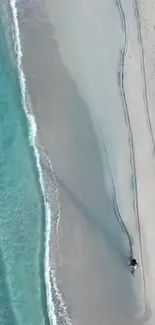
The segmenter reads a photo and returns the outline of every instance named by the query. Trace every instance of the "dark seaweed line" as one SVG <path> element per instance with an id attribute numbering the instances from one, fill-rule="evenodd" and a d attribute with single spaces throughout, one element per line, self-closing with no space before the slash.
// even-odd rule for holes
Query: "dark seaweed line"
<path id="1" fill-rule="evenodd" d="M 153 132 L 150 115 L 149 108 L 147 92 L 146 79 L 145 65 L 144 52 L 142 38 L 141 30 L 139 13 L 138 9 L 138 5 L 136 0 L 133 0 L 134 8 L 135 15 L 136 19 L 138 34 L 139 47 L 140 51 L 141 59 L 141 69 L 143 84 L 143 96 L 145 108 L 147 123 L 149 131 L 152 144 L 153 148 L 153 153 L 155 157 L 155 144 Z"/>
<path id="2" fill-rule="evenodd" d="M 146 309 L 146 283 L 145 279 L 144 268 L 142 250 L 142 240 L 139 214 L 138 199 L 137 181 L 136 176 L 136 167 L 134 149 L 134 144 L 132 130 L 129 115 L 127 102 L 125 93 L 124 84 L 124 62 L 126 53 L 127 43 L 127 35 L 126 20 L 122 5 L 120 0 L 117 0 L 117 6 L 119 10 L 123 27 L 123 29 L 125 36 L 125 44 L 121 51 L 120 60 L 119 82 L 119 83 L 123 105 L 124 112 L 127 126 L 128 127 L 129 141 L 130 148 L 131 164 L 133 175 L 134 205 L 134 209 L 136 218 L 138 235 L 139 235 L 140 255 L 141 262 L 142 268 L 142 275 L 144 291 L 145 299 L 145 311 Z"/>

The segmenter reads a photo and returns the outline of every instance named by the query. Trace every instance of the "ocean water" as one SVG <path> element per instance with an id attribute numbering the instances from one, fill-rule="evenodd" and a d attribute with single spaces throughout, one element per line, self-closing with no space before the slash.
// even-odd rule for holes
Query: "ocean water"
<path id="1" fill-rule="evenodd" d="M 11 60 L 8 44 L 5 37 L 4 29 L 5 27 L 0 19 L 0 324 L 5 325 L 40 325 L 49 324 L 46 302 L 46 294 L 44 276 L 44 267 L 45 215 L 43 198 L 39 181 L 39 175 L 36 166 L 35 157 L 33 149 L 29 142 L 28 125 L 22 102 L 21 88 L 18 70 Z"/>

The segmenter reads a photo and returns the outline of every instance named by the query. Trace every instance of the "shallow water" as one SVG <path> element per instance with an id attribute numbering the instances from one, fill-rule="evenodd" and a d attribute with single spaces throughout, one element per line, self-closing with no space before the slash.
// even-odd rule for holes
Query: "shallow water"
<path id="1" fill-rule="evenodd" d="M 9 54 L 8 45 L 5 38 L 4 27 L 0 20 L 0 324 L 6 325 L 23 324 L 28 325 L 33 324 L 42 325 L 47 323 L 44 283 L 41 279 L 41 273 L 43 278 L 43 258 L 44 226 L 44 214 L 43 203 L 38 180 L 38 174 L 36 168 L 32 149 L 29 144 L 27 122 L 22 106 L 21 99 L 21 94 L 17 72 Z"/>

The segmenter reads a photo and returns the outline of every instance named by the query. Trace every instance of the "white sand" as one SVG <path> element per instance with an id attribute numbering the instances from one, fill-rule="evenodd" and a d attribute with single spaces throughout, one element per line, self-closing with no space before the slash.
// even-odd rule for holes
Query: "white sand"
<path id="1" fill-rule="evenodd" d="M 133 2 L 121 0 L 128 27 L 127 50 L 125 61 L 125 76 L 124 83 L 134 141 L 136 165 L 141 238 L 137 228 L 137 220 L 133 208 L 133 190 L 131 180 L 130 152 L 128 138 L 128 131 L 123 112 L 123 107 L 118 84 L 118 72 L 120 65 L 120 51 L 124 44 L 124 34 L 121 28 L 121 16 L 114 0 L 105 1 L 97 0 L 55 1 L 46 0 L 36 2 L 20 3 L 20 22 L 24 47 L 24 65 L 27 77 L 29 91 L 40 131 L 41 140 L 45 147 L 52 162 L 57 176 L 60 193 L 60 202 L 62 213 L 60 222 L 59 253 L 60 263 L 59 276 L 60 286 L 71 316 L 73 324 L 80 325 L 114 325 L 133 325 L 147 323 L 147 317 L 149 325 L 154 325 L 155 265 L 151 258 L 155 240 L 154 233 L 154 162 L 152 156 L 152 144 L 147 123 L 144 96 L 144 82 L 141 70 L 141 50 L 138 44 L 137 27 Z M 127 239 L 118 223 L 113 210 L 112 190 L 104 144 L 107 148 L 110 164 L 115 184 L 120 211 L 134 242 L 134 251 L 141 265 L 134 279 L 130 275 L 128 268 L 129 247 Z M 141 9 L 141 21 L 143 28 L 146 60 L 153 62 L 152 41 L 148 42 L 148 38 L 152 40 L 152 8 L 145 4 L 150 4 L 151 0 L 145 0 Z M 150 108 L 153 116 L 153 79 L 148 94 Z M 146 76 L 148 86 L 153 74 L 149 64 Z M 146 302 L 149 307 L 147 311 L 152 310 L 152 315 L 145 313 Z M 144 26 L 144 14 L 147 23 L 149 28 Z M 140 238 L 143 246 L 140 251 Z"/>
<path id="2" fill-rule="evenodd" d="M 126 62 L 126 91 L 128 95 L 128 99 L 131 119 L 135 142 L 136 162 L 137 168 L 138 190 L 139 209 L 142 237 L 142 255 L 144 266 L 144 275 L 146 283 L 146 298 L 149 303 L 152 310 L 152 324 L 154 323 L 155 311 L 155 263 L 152 250 L 155 245 L 155 235 L 154 237 L 155 221 L 154 215 L 155 207 L 155 170 L 154 139 L 155 125 L 154 102 L 154 64 L 154 46 L 155 42 L 154 25 L 154 17 L 155 9 L 153 1 L 143 1 L 142 4 L 139 0 L 140 28 L 139 34 L 134 34 L 133 29 L 133 15 L 129 7 L 125 9 L 128 14 L 129 26 L 129 44 Z M 139 35 L 140 31 L 142 36 L 142 44 L 141 44 Z M 144 54 L 144 63 L 143 58 L 142 54 Z"/>

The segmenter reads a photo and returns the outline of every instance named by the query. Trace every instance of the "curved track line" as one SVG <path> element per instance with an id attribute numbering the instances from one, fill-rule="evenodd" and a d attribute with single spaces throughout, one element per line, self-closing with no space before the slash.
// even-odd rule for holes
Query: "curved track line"
<path id="1" fill-rule="evenodd" d="M 110 175 L 112 183 L 113 191 L 114 210 L 118 221 L 123 231 L 126 235 L 128 238 L 130 249 L 130 257 L 134 256 L 133 255 L 132 246 L 133 246 L 133 242 L 131 237 L 127 229 L 127 227 L 126 227 L 122 217 L 121 218 L 121 213 L 120 213 L 117 201 L 116 189 L 115 187 L 114 180 L 113 178 L 111 169 L 109 159 L 109 157 L 106 146 L 104 143 L 104 147 L 107 159 Z"/>
<path id="2" fill-rule="evenodd" d="M 119 78 L 118 78 L 121 96 L 125 118 L 128 130 L 128 135 L 130 150 L 130 158 L 131 166 L 133 174 L 132 177 L 132 181 L 134 193 L 134 204 L 133 202 L 135 214 L 138 215 L 138 211 L 137 188 L 136 171 L 136 167 L 134 150 L 134 146 L 132 130 L 130 120 L 125 92 L 124 85 L 124 65 L 125 57 L 127 50 L 127 32 L 126 21 L 123 9 L 120 0 L 117 0 L 117 5 L 120 13 L 125 39 L 125 44 L 123 48 L 121 49 L 120 58 L 120 69 L 118 73 L 119 74 Z"/>
<path id="3" fill-rule="evenodd" d="M 146 310 L 146 305 L 147 307 L 146 298 L 146 284 L 144 270 L 143 258 L 142 249 L 142 240 L 140 224 L 139 212 L 138 201 L 137 178 L 136 180 L 136 165 L 135 161 L 134 144 L 133 137 L 128 108 L 125 92 L 124 85 L 124 65 L 125 57 L 127 49 L 127 29 L 126 20 L 122 5 L 121 0 L 116 0 L 116 3 L 120 13 L 123 30 L 125 37 L 125 44 L 121 51 L 120 58 L 120 63 L 119 80 L 119 84 L 121 95 L 123 106 L 126 123 L 127 125 L 129 138 L 130 152 L 131 165 L 133 174 L 132 178 L 134 195 L 134 209 L 136 218 L 138 237 L 139 235 L 139 247 L 140 257 L 142 268 L 141 267 L 142 272 L 142 276 L 143 288 L 145 300 L 145 312 Z"/>
<path id="4" fill-rule="evenodd" d="M 148 98 L 147 93 L 146 78 L 145 65 L 144 52 L 142 39 L 142 35 L 141 30 L 139 13 L 137 1 L 135 0 L 133 0 L 134 9 L 136 21 L 138 34 L 138 40 L 140 52 L 141 58 L 141 68 L 143 87 L 143 97 L 145 108 L 146 117 L 147 123 L 148 128 L 152 144 L 153 148 L 153 153 L 155 157 L 155 144 L 153 130 L 151 122 L 150 114 L 149 109 Z"/>

